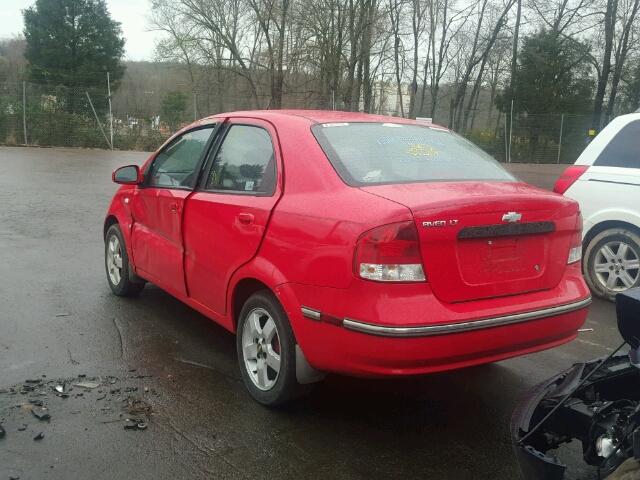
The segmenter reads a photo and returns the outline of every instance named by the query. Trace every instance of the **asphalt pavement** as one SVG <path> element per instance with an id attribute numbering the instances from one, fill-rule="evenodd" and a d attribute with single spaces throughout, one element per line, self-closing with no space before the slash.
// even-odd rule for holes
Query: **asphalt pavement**
<path id="1" fill-rule="evenodd" d="M 107 285 L 103 265 L 102 221 L 115 186 L 111 181 L 111 171 L 122 164 L 142 163 L 148 154 L 94 150 L 0 147 L 0 423 L 7 433 L 0 440 L 0 479 L 59 479 L 294 478 L 383 479 L 392 478 L 485 479 L 519 478 L 507 428 L 513 408 L 529 388 L 572 364 L 605 354 L 620 343 L 612 304 L 594 300 L 585 328 L 593 328 L 568 345 L 504 362 L 453 372 L 399 380 L 363 380 L 330 375 L 310 396 L 282 410 L 267 410 L 250 399 L 240 380 L 232 335 L 154 286 L 148 285 L 138 299 L 113 297 Z M 518 165 L 511 167 L 520 178 L 548 188 L 562 168 Z M 43 420 L 40 403 L 47 408 Z"/>

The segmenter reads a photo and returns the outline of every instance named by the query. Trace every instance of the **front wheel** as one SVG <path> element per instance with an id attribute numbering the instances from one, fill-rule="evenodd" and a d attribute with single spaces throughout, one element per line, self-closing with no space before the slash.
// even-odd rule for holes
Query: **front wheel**
<path id="1" fill-rule="evenodd" d="M 114 224 L 109 228 L 105 237 L 105 265 L 109 286 L 114 294 L 120 296 L 133 296 L 139 294 L 145 285 L 143 281 L 136 282 L 132 281 L 131 268 L 122 233 L 118 225 Z"/>
<path id="2" fill-rule="evenodd" d="M 616 294 L 640 285 L 640 237 L 633 231 L 622 228 L 614 228 L 603 231 L 590 240 L 587 246 L 583 260 L 583 269 L 587 283 L 596 296 L 613 301 Z"/>
<path id="3" fill-rule="evenodd" d="M 276 298 L 269 291 L 261 291 L 251 296 L 244 305 L 240 314 L 237 331 L 237 352 L 243 382 L 253 398 L 263 405 L 272 407 L 280 405 L 294 398 L 301 391 L 296 378 L 295 355 L 295 339 L 286 315 Z"/>

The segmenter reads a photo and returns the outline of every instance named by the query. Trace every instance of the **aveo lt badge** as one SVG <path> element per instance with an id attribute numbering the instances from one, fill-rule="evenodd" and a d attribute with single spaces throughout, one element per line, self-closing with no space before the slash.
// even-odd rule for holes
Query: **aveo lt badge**
<path id="1" fill-rule="evenodd" d="M 442 220 L 426 221 L 422 222 L 422 226 L 426 228 L 438 227 L 453 226 L 457 225 L 460 221 L 456 219 L 450 219 L 448 220 Z"/>

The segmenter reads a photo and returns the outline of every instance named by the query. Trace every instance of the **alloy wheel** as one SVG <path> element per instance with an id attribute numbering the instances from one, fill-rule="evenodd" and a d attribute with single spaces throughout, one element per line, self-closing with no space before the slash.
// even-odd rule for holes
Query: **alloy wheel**
<path id="1" fill-rule="evenodd" d="M 594 265 L 594 271 L 599 282 L 606 288 L 611 291 L 620 292 L 632 287 L 636 284 L 640 275 L 640 254 L 632 246 L 625 242 L 621 241 L 612 241 L 603 245 L 596 254 Z"/>
<path id="2" fill-rule="evenodd" d="M 122 275 L 123 264 L 122 257 L 122 248 L 119 240 L 116 235 L 112 235 L 108 241 L 107 256 L 107 269 L 109 278 L 113 285 L 119 285 Z"/>
<path id="3" fill-rule="evenodd" d="M 255 386 L 264 391 L 270 390 L 275 384 L 278 378 L 281 366 L 280 345 L 280 339 L 276 325 L 270 314 L 264 308 L 256 308 L 249 312 L 245 321 L 242 334 L 242 351 L 246 370 Z"/>

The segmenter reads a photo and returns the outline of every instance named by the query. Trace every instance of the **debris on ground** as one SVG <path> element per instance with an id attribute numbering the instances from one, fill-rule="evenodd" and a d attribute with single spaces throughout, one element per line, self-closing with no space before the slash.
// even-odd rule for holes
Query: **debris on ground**
<path id="1" fill-rule="evenodd" d="M 149 417 L 153 412 L 152 406 L 148 402 L 138 397 L 129 396 L 123 400 L 123 410 L 132 415 L 145 415 Z"/>
<path id="2" fill-rule="evenodd" d="M 39 420 L 43 421 L 47 421 L 51 419 L 51 415 L 48 413 L 48 409 L 45 407 L 35 407 L 31 409 L 31 413 Z"/>
<path id="3" fill-rule="evenodd" d="M 48 380 L 44 374 L 41 378 L 27 378 L 22 383 L 1 389 L 0 396 L 23 396 L 20 400 L 12 402 L 18 411 L 14 428 L 19 432 L 29 431 L 30 427 L 24 415 L 34 418 L 34 441 L 41 441 L 46 433 L 39 431 L 35 425 L 42 421 L 53 422 L 51 411 L 55 411 L 57 398 L 68 399 L 64 401 L 72 403 L 74 398 L 83 399 L 82 408 L 77 410 L 70 410 L 71 415 L 86 413 L 87 407 L 96 410 L 90 415 L 103 414 L 112 419 L 98 422 L 104 424 L 119 423 L 127 430 L 147 430 L 155 409 L 147 400 L 159 394 L 156 390 L 143 383 L 141 379 L 152 378 L 154 376 L 137 373 L 134 368 L 129 373 L 119 377 L 109 375 L 97 377 L 81 374 L 71 378 L 60 378 Z M 6 437 L 6 421 L 4 429 L 0 424 L 0 438 Z"/>
<path id="4" fill-rule="evenodd" d="M 84 381 L 80 382 L 77 382 L 73 383 L 73 387 L 74 386 L 91 390 L 99 387 L 101 384 L 100 382 L 92 381 Z"/>

